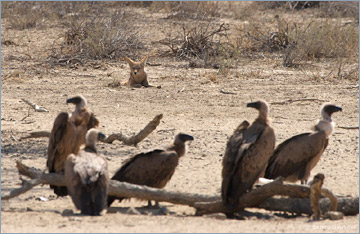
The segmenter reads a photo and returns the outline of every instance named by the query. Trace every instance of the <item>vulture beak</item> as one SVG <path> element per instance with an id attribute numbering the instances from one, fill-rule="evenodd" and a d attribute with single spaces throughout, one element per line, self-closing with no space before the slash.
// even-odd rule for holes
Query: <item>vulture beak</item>
<path id="1" fill-rule="evenodd" d="M 80 96 L 78 96 L 71 98 L 67 99 L 66 103 L 68 103 L 66 104 L 72 103 L 76 105 L 81 103 L 82 99 Z"/>
<path id="2" fill-rule="evenodd" d="M 98 141 L 103 141 L 108 137 L 106 135 L 100 132 L 99 131 L 97 138 L 98 136 Z"/>
<path id="3" fill-rule="evenodd" d="M 341 112 L 342 110 L 342 108 L 338 106 L 330 104 L 327 104 L 323 107 L 323 111 L 329 115 L 331 117 L 332 114 L 336 112 Z"/>
<path id="4" fill-rule="evenodd" d="M 256 102 L 248 103 L 247 106 L 248 107 L 254 108 L 258 110 L 260 109 L 261 105 L 262 104 L 258 101 Z"/>
<path id="5" fill-rule="evenodd" d="M 183 141 L 184 142 L 189 141 L 193 141 L 194 139 L 194 137 L 193 136 L 181 133 L 179 135 L 179 139 Z"/>

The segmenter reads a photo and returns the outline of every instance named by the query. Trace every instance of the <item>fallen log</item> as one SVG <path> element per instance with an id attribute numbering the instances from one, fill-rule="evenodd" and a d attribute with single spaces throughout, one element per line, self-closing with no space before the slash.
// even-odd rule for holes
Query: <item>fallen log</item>
<path id="1" fill-rule="evenodd" d="M 241 197 L 237 211 L 247 207 L 256 208 L 260 208 L 273 211 L 283 211 L 301 214 L 312 214 L 312 211 L 309 198 L 310 190 L 308 186 L 292 184 L 283 184 L 281 180 L 276 180 L 268 184 L 255 188 Z M 121 197 L 132 197 L 145 200 L 156 200 L 160 202 L 167 202 L 177 204 L 186 205 L 193 207 L 197 210 L 196 214 L 199 215 L 214 213 L 224 213 L 228 211 L 222 204 L 220 195 L 204 195 L 169 191 L 131 184 L 129 183 L 110 180 L 108 194 Z M 20 175 L 28 176 L 32 181 L 24 190 L 18 189 L 12 190 L 8 195 L 2 195 L 3 200 L 9 199 L 19 195 L 31 189 L 32 185 L 45 184 L 50 184 L 64 187 L 65 183 L 63 175 L 52 173 L 45 173 L 40 170 L 33 167 L 27 167 L 18 160 L 17 167 Z M 345 197 L 339 197 L 338 202 L 337 211 L 341 211 L 346 215 L 355 215 L 359 213 L 359 198 Z M 320 198 L 320 208 L 323 213 L 331 209 L 331 201 L 327 198 Z M 287 198 L 281 197 L 271 197 L 275 195 L 289 196 Z"/>
<path id="2" fill-rule="evenodd" d="M 115 133 L 110 135 L 105 139 L 102 142 L 111 144 L 116 140 L 123 142 L 125 145 L 129 145 L 129 146 L 133 145 L 135 146 L 140 142 L 146 138 L 150 133 L 154 131 L 159 124 L 163 116 L 163 114 L 158 114 L 160 115 L 155 116 L 139 133 L 130 137 L 126 136 L 121 133 Z M 35 132 L 32 132 L 28 135 L 20 138 L 20 140 L 24 139 L 35 138 L 50 137 L 50 132 L 48 131 L 39 131 Z"/>
<path id="3" fill-rule="evenodd" d="M 271 211 L 289 212 L 293 213 L 302 214 L 312 215 L 313 213 L 311 207 L 311 203 L 309 198 L 288 198 L 282 197 L 276 198 L 272 197 L 266 199 L 260 204 L 255 207 L 260 208 Z M 338 196 L 337 199 L 338 205 L 336 211 L 340 211 L 346 215 L 357 215 L 359 212 L 359 197 L 354 197 Z M 320 198 L 320 208 L 321 212 L 326 213 L 326 211 L 332 210 L 332 204 L 329 198 Z"/>

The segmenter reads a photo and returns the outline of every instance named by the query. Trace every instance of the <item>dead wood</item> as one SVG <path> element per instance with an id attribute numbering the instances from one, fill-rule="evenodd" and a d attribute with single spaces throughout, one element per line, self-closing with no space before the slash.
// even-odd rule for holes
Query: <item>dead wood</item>
<path id="1" fill-rule="evenodd" d="M 26 136 L 20 138 L 20 140 L 24 139 L 33 138 L 40 138 L 45 137 L 49 138 L 50 136 L 50 132 L 48 131 L 40 131 L 36 132 L 31 132 L 30 135 Z"/>
<path id="2" fill-rule="evenodd" d="M 37 104 L 33 103 L 26 99 L 22 98 L 21 100 L 25 102 L 25 103 L 29 105 L 33 108 L 34 108 L 35 112 L 49 112 L 47 109 L 39 107 Z"/>
<path id="3" fill-rule="evenodd" d="M 123 142 L 126 145 L 133 145 L 135 146 L 144 139 L 152 132 L 153 132 L 160 123 L 161 118 L 162 120 L 163 114 L 158 114 L 160 115 L 155 116 L 152 121 L 151 121 L 137 134 L 130 137 L 125 136 L 121 133 L 117 133 L 109 135 L 106 139 L 103 140 L 104 143 L 108 143 L 111 144 L 116 140 Z M 46 137 L 50 138 L 50 132 L 48 131 L 40 131 L 36 132 L 31 132 L 30 135 L 22 137 L 19 139 L 37 138 Z"/>
<path id="4" fill-rule="evenodd" d="M 261 208 L 273 211 L 283 211 L 304 214 L 312 214 L 309 196 L 310 194 L 310 188 L 307 186 L 292 184 L 283 184 L 281 180 L 275 180 L 275 181 L 254 189 L 250 192 L 243 195 L 240 199 L 239 206 L 235 210 L 240 210 L 246 207 Z M 124 182 L 110 180 L 108 195 L 123 197 L 132 197 L 147 200 L 156 200 L 160 202 L 167 202 L 176 204 L 187 205 L 197 209 L 196 215 L 200 215 L 214 213 L 226 213 L 228 210 L 222 204 L 220 195 L 206 195 L 167 191 L 163 189 L 159 189 L 136 185 Z M 21 194 L 29 190 L 33 187 L 39 184 L 50 184 L 64 187 L 65 183 L 63 175 L 52 173 L 46 173 L 36 168 L 27 166 L 18 161 L 17 166 L 20 175 L 28 176 L 31 180 L 23 184 L 22 188 L 13 190 L 8 194 L 1 196 L 4 200 L 12 198 Z M 346 215 L 355 215 L 359 213 L 359 199 L 350 197 L 338 197 L 338 204 L 336 210 L 342 212 Z M 327 198 L 320 198 L 320 208 L 322 212 L 334 209 L 334 204 Z M 333 196 L 331 192 L 322 188 L 322 194 L 327 194 L 331 193 L 330 197 Z M 289 196 L 287 198 L 283 197 L 271 197 L 275 195 Z"/>
<path id="5" fill-rule="evenodd" d="M 265 209 L 270 211 L 289 212 L 299 214 L 313 215 L 313 212 L 311 208 L 311 203 L 309 198 L 300 198 L 282 197 L 276 198 L 273 197 L 265 199 L 261 204 L 255 207 Z M 337 211 L 344 213 L 344 215 L 357 215 L 359 212 L 359 197 L 348 197 L 338 196 L 337 199 L 338 202 Z M 327 211 L 332 210 L 332 205 L 331 201 L 327 198 L 320 198 L 320 208 L 321 212 L 325 214 Z"/>
<path id="6" fill-rule="evenodd" d="M 146 138 L 152 131 L 156 129 L 156 128 L 160 123 L 161 118 L 162 120 L 163 114 L 158 114 L 160 115 L 155 116 L 152 121 L 151 121 L 146 125 L 144 129 L 143 129 L 136 135 L 129 137 L 124 136 L 122 133 L 112 134 L 106 138 L 103 142 L 112 144 L 111 143 L 115 140 L 118 140 L 123 142 L 126 145 L 132 145 L 136 146 L 139 142 Z"/>
<path id="7" fill-rule="evenodd" d="M 341 126 L 337 126 L 337 128 L 339 128 L 349 130 L 358 130 L 359 128 L 359 126 L 353 127 Z"/>
<path id="8" fill-rule="evenodd" d="M 227 91 L 220 89 L 220 93 L 227 94 L 236 95 L 236 93 Z"/>
<path id="9" fill-rule="evenodd" d="M 306 98 L 302 99 L 291 99 L 281 102 L 273 102 L 269 104 L 274 105 L 281 105 L 290 104 L 296 102 L 312 101 L 325 102 L 325 100 L 322 100 L 314 98 Z"/>

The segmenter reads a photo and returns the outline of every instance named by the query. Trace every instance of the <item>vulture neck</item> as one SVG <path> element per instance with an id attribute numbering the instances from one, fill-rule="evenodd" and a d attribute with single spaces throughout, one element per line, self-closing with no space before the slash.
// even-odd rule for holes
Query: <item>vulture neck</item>
<path id="1" fill-rule="evenodd" d="M 182 141 L 178 139 L 175 139 L 174 143 L 170 146 L 170 149 L 176 151 L 178 156 L 179 157 L 183 156 L 185 153 L 185 143 Z"/>
<path id="2" fill-rule="evenodd" d="M 318 122 L 314 127 L 315 131 L 325 131 L 326 135 L 327 136 L 331 135 L 335 127 L 335 123 L 332 121 L 331 116 L 324 112 L 322 112 L 322 119 L 318 121 Z"/>
<path id="3" fill-rule="evenodd" d="M 268 115 L 267 111 L 259 111 L 259 115 L 258 116 L 255 120 L 254 122 L 259 123 L 266 125 L 269 125 L 270 120 L 268 119 Z"/>
<path id="4" fill-rule="evenodd" d="M 97 148 L 96 150 L 95 142 L 91 140 L 89 143 L 89 139 L 85 146 L 84 150 L 88 152 L 98 153 L 97 152 Z"/>

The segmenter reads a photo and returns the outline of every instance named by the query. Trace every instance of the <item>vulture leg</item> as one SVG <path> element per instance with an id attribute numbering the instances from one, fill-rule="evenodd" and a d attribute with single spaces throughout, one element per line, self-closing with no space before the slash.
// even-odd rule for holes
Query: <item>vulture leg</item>
<path id="1" fill-rule="evenodd" d="M 154 205 L 153 206 L 151 200 L 148 200 L 148 204 L 146 208 L 157 209 L 161 208 L 160 207 L 158 200 L 157 202 L 156 200 Z"/>

